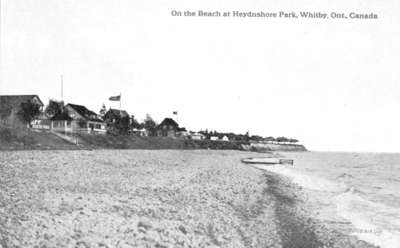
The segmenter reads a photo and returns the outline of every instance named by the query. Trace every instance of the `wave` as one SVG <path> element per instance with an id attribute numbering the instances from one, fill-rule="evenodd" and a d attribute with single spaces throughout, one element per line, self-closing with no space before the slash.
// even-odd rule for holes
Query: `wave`
<path id="1" fill-rule="evenodd" d="M 343 218 L 348 220 L 353 224 L 354 228 L 350 229 L 350 233 L 365 241 L 383 248 L 396 248 L 400 247 L 400 215 L 398 209 L 393 208 L 385 205 L 366 200 L 360 196 L 355 188 L 350 188 L 349 190 L 336 196 L 335 199 L 337 209 L 337 213 Z"/>
<path id="2" fill-rule="evenodd" d="M 257 165 L 256 167 L 288 177 L 294 183 L 306 189 L 319 191 L 330 192 L 334 193 L 334 197 L 333 201 L 336 205 L 337 214 L 341 217 L 351 222 L 354 227 L 348 230 L 349 233 L 356 236 L 360 239 L 383 248 L 400 248 L 400 214 L 398 209 L 364 199 L 365 193 L 354 187 L 350 187 L 345 184 L 341 180 L 333 181 L 317 176 L 305 174 L 292 168 L 280 165 L 269 166 L 261 165 Z M 346 178 L 350 179 L 354 176 L 350 174 L 344 173 L 336 178 L 340 179 Z"/>
<path id="3" fill-rule="evenodd" d="M 273 172 L 287 177 L 291 179 L 295 183 L 300 186 L 307 189 L 313 190 L 330 192 L 337 193 L 345 192 L 348 188 L 348 186 L 341 182 L 334 182 L 330 180 L 319 177 L 304 174 L 291 168 L 289 168 L 283 165 L 276 165 L 272 166 L 268 165 L 256 165 L 255 167 Z"/>

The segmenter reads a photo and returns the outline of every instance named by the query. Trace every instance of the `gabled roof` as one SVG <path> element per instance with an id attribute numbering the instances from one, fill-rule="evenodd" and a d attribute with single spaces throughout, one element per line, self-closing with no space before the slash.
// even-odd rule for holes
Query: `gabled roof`
<path id="1" fill-rule="evenodd" d="M 39 95 L 0 95 L 0 107 L 3 106 L 18 106 L 22 103 L 25 102 L 30 101 L 36 98 L 40 106 L 44 106 L 43 102 L 42 102 L 38 96 Z"/>
<path id="2" fill-rule="evenodd" d="M 166 118 L 158 125 L 161 126 L 172 126 L 178 128 L 179 128 L 179 124 L 176 121 L 171 118 Z"/>
<path id="3" fill-rule="evenodd" d="M 72 104 L 70 104 L 70 103 L 65 106 L 68 107 L 68 106 L 75 110 L 77 113 L 86 119 L 90 121 L 101 122 L 103 122 L 104 121 L 100 119 L 96 113 L 86 108 L 86 107 L 82 105 Z"/>
<path id="4" fill-rule="evenodd" d="M 107 114 L 107 113 L 111 113 L 115 116 L 124 117 L 129 116 L 128 112 L 124 110 L 112 109 L 111 108 L 107 111 L 106 116 Z"/>
<path id="5" fill-rule="evenodd" d="M 64 120 L 69 121 L 73 120 L 67 113 L 63 112 L 64 113 L 59 113 L 55 114 L 51 119 L 50 117 L 50 120 L 57 121 Z"/>

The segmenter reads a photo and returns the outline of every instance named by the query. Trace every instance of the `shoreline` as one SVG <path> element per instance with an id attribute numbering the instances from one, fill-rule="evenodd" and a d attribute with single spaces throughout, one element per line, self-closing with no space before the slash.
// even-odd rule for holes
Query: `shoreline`
<path id="1" fill-rule="evenodd" d="M 344 234 L 332 226 L 314 217 L 312 212 L 308 206 L 307 201 L 308 195 L 301 187 L 293 183 L 287 178 L 281 175 L 261 169 L 268 180 L 268 192 L 275 197 L 276 204 L 275 213 L 279 223 L 280 235 L 286 247 L 314 247 L 361 248 L 377 248 L 373 245 L 348 234 Z"/>

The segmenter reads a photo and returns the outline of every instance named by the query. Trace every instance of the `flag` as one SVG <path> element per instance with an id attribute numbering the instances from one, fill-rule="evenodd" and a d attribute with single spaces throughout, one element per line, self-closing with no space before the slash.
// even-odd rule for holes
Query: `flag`
<path id="1" fill-rule="evenodd" d="M 121 95 L 117 95 L 119 96 L 113 96 L 109 97 L 109 100 L 112 101 L 120 101 L 121 99 Z"/>
<path id="2" fill-rule="evenodd" d="M 177 111 L 173 111 L 173 115 L 177 115 L 179 113 Z"/>

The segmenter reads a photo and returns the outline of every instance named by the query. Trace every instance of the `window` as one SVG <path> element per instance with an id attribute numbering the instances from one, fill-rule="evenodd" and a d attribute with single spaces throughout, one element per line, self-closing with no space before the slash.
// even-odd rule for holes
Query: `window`
<path id="1" fill-rule="evenodd" d="M 96 124 L 95 127 L 97 129 L 101 129 L 101 125 L 100 124 Z"/>

